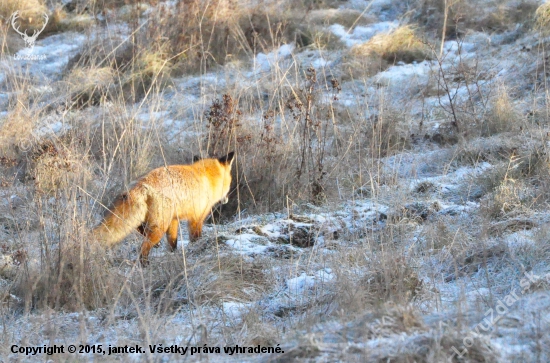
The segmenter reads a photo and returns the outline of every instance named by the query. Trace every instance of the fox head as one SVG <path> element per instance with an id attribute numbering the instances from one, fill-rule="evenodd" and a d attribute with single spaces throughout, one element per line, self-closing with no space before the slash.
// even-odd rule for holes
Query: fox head
<path id="1" fill-rule="evenodd" d="M 222 167 L 224 171 L 223 172 L 223 196 L 221 199 L 221 204 L 226 204 L 228 201 L 228 195 L 232 179 L 231 174 L 231 169 L 234 158 L 234 153 L 233 151 L 224 156 L 217 159 L 219 163 Z"/>

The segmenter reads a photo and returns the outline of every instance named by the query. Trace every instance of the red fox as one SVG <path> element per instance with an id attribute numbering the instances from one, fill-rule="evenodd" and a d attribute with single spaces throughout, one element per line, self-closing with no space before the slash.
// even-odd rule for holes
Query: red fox
<path id="1" fill-rule="evenodd" d="M 201 236 L 203 222 L 217 202 L 227 203 L 231 180 L 231 168 L 235 152 L 231 152 L 225 156 L 218 159 L 205 159 L 197 161 L 190 165 L 172 165 L 155 169 L 138 180 L 130 190 L 119 195 L 115 200 L 111 209 L 106 212 L 102 221 L 93 231 L 94 236 L 104 247 L 110 247 L 119 242 L 136 228 L 145 238 L 141 246 L 140 261 L 145 266 L 148 262 L 148 256 L 151 248 L 157 244 L 165 233 L 171 250 L 176 250 L 179 220 L 188 220 L 190 240 L 194 241 Z"/>

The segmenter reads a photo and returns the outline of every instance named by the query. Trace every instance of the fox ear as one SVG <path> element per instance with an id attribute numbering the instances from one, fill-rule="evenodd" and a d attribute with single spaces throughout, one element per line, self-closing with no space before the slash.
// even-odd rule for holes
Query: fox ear
<path id="1" fill-rule="evenodd" d="M 225 156 L 218 159 L 218 161 L 222 164 L 229 165 L 229 167 L 232 163 L 234 158 L 234 151 L 232 151 Z"/>
<path id="2" fill-rule="evenodd" d="M 193 163 L 197 162 L 197 161 L 201 160 L 201 157 L 197 155 L 194 155 L 193 158 Z"/>

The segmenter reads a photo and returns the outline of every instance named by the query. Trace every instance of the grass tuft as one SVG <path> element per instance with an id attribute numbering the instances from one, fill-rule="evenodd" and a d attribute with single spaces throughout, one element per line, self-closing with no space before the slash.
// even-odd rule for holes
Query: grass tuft
<path id="1" fill-rule="evenodd" d="M 416 28 L 410 25 L 405 25 L 397 28 L 389 33 L 376 35 L 366 42 L 362 44 L 354 46 L 350 51 L 352 56 L 357 57 L 378 57 L 390 64 L 394 64 L 398 62 L 411 63 L 414 61 L 422 61 L 430 58 L 430 54 L 429 49 L 418 35 Z"/>

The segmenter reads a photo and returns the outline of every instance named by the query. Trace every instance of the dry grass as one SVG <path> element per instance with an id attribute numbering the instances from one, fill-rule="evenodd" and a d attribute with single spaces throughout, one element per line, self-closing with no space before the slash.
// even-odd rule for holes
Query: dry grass
<path id="1" fill-rule="evenodd" d="M 114 90 L 116 72 L 110 67 L 93 68 L 87 69 L 75 67 L 65 76 L 65 91 L 71 95 L 66 108 L 77 108 L 90 105 L 96 105 L 108 99 L 112 98 L 112 94 Z"/>
<path id="2" fill-rule="evenodd" d="M 366 308 L 376 309 L 390 302 L 401 307 L 423 295 L 423 283 L 416 270 L 413 259 L 400 252 L 403 247 L 401 243 L 409 238 L 412 230 L 405 222 L 399 222 L 388 226 L 384 231 L 374 232 L 367 230 L 357 235 L 341 236 L 357 241 L 356 245 L 337 249 L 328 260 L 328 265 L 335 272 L 337 279 L 334 285 L 326 286 L 327 295 L 320 294 L 317 308 L 338 317 L 343 311 L 350 318 L 361 316 Z"/>
<path id="3" fill-rule="evenodd" d="M 400 308 L 388 304 L 375 311 L 371 311 L 338 329 L 328 329 L 324 331 L 310 333 L 306 336 L 300 338 L 298 344 L 286 349 L 285 354 L 273 361 L 282 362 L 290 360 L 297 361 L 306 361 L 324 359 L 332 361 L 346 360 L 351 361 L 390 362 L 411 363 L 409 362 L 437 363 L 445 361 L 453 362 L 486 363 L 497 363 L 500 356 L 480 337 L 473 338 L 467 354 L 460 358 L 453 353 L 452 347 L 460 348 L 464 333 L 455 329 L 448 329 L 444 331 L 440 328 L 426 326 L 417 312 L 410 308 Z M 376 340 L 376 344 L 371 344 L 367 349 L 360 342 Z M 398 336 L 402 337 L 397 344 L 394 338 Z"/>
<path id="4" fill-rule="evenodd" d="M 41 31 L 38 40 L 48 34 L 62 30 L 84 30 L 94 23 L 89 18 L 87 22 L 80 19 L 76 22 L 73 17 L 68 18 L 66 13 L 60 8 L 56 8 L 52 12 L 50 5 L 46 1 L 40 0 L 5 0 L 0 5 L 0 19 L 3 19 L 0 26 L 0 42 L 2 50 L 12 53 L 24 47 L 24 43 L 21 38 L 12 28 L 12 16 L 17 12 L 16 27 L 22 32 L 32 36 L 34 31 Z M 44 15 L 48 17 L 46 25 Z"/>
<path id="5" fill-rule="evenodd" d="M 68 65 L 61 81 L 51 83 L 57 99 L 45 105 L 34 78 L 10 70 L 2 87 L 9 89 L 8 112 L 0 123 L 0 310 L 9 322 L 50 312 L 55 317 L 74 310 L 79 317 L 99 317 L 96 328 L 92 319 L 71 325 L 85 340 L 99 331 L 119 331 L 116 344 L 142 342 L 189 345 L 274 345 L 287 341 L 299 341 L 280 360 L 439 362 L 447 358 L 452 346 L 460 348 L 466 332 L 455 326 L 441 331 L 422 316 L 436 310 L 444 314 L 462 307 L 463 292 L 453 290 L 482 281 L 491 291 L 523 268 L 544 269 L 549 256 L 546 224 L 532 232 L 535 246 L 524 245 L 511 250 L 503 240 L 509 232 L 540 226 L 529 219 L 547 207 L 550 176 L 544 144 L 537 135 L 547 131 L 522 120 L 523 104 L 516 101 L 517 93 L 503 85 L 492 90 L 494 97 L 472 93 L 459 117 L 470 139 L 451 148 L 412 138 L 419 120 L 411 105 L 365 78 L 395 63 L 421 61 L 432 56 L 421 37 L 425 27 L 404 26 L 351 49 L 342 64 L 313 69 L 296 53 L 273 63 L 270 69 L 242 78 L 251 57 L 292 41 L 299 47 L 313 43 L 308 52 L 342 47 L 323 26 L 338 23 L 350 28 L 370 21 L 354 10 L 322 9 L 336 2 L 284 2 L 275 6 L 240 8 L 231 2 L 213 1 L 206 11 L 202 1 L 192 0 L 172 8 L 165 2 L 150 12 L 118 1 L 96 2 L 112 8 L 111 19 L 127 23 L 135 36 L 124 42 L 116 36 L 94 37 Z M 132 180 L 158 165 L 190 162 L 193 154 L 219 156 L 236 149 L 235 184 L 223 213 L 233 224 L 222 226 L 215 214 L 213 226 L 205 226 L 205 238 L 169 254 L 163 248 L 152 253 L 152 265 L 145 269 L 134 263 L 141 239 L 137 232 L 112 251 L 95 250 L 87 232 L 115 194 L 127 188 Z M 244 223 L 275 221 L 288 224 L 279 237 L 259 236 L 270 252 L 237 255 L 224 242 L 228 235 L 257 233 L 259 226 L 235 232 Z M 514 21 L 529 23 L 529 2 L 497 12 L 482 25 L 501 33 Z M 446 75 L 453 86 L 484 80 L 475 65 L 460 62 Z M 497 353 L 484 343 L 492 337 L 476 337 L 464 362 L 497 362 Z M 483 161 L 494 165 L 471 179 L 449 181 L 446 175 L 461 167 L 472 169 Z M 58 11 L 57 30 L 91 26 L 91 22 L 68 25 L 73 15 Z M 305 275 L 316 284 L 293 292 L 289 280 Z M 42 124 L 64 124 L 63 132 L 41 134 Z M 538 147 L 507 135 L 521 128 Z M 181 128 L 165 129 L 163 121 L 194 119 Z M 300 207 L 315 216 L 286 223 Z M 46 336 L 54 341 L 72 333 L 63 320 L 63 329 Z M 210 71 L 223 76 L 225 86 L 209 85 Z M 455 214 L 441 212 L 437 201 L 457 207 Z M 428 150 L 432 162 L 408 162 Z M 354 82 L 342 84 L 339 77 L 351 68 Z M 455 3 L 451 17 L 471 8 Z M 5 324 L 3 340 L 18 339 Z M 360 195 L 365 214 L 357 212 L 354 198 Z M 430 179 L 410 188 L 411 180 L 428 175 Z M 137 30 L 139 16 L 147 16 L 148 24 Z M 331 271 L 326 282 L 315 273 Z M 457 35 L 465 23 L 456 18 Z M 419 2 L 440 9 L 437 2 Z M 335 208 L 343 199 L 350 205 Z M 276 212 L 254 217 L 255 212 Z M 548 290 L 542 282 L 535 289 Z"/>
<path id="6" fill-rule="evenodd" d="M 452 217 L 441 217 L 426 226 L 423 230 L 422 240 L 424 242 L 421 248 L 431 252 L 435 251 L 439 251 L 445 248 L 449 248 L 451 246 L 457 241 L 463 241 L 467 239 L 465 235 L 451 223 Z"/>
<path id="7" fill-rule="evenodd" d="M 125 281 L 105 267 L 109 264 L 105 259 L 104 251 L 98 250 L 97 246 L 87 243 L 89 237 L 86 219 L 90 217 L 89 200 L 75 185 L 86 187 L 87 174 L 81 170 L 74 170 L 72 175 L 64 172 L 62 167 L 45 170 L 40 164 L 31 170 L 35 172 L 42 171 L 49 177 L 59 179 L 55 180 L 34 181 L 37 185 L 31 197 L 12 207 L 10 213 L 17 218 L 27 216 L 28 223 L 17 227 L 18 233 L 17 244 L 25 251 L 19 265 L 17 277 L 10 282 L 8 291 L 18 299 L 14 309 L 27 312 L 48 308 L 73 311 L 92 309 L 110 306 L 114 297 Z M 51 150 L 43 152 L 39 157 L 60 162 L 61 155 L 51 155 Z M 86 168 L 85 162 L 81 167 Z M 40 187 L 49 189 L 44 191 Z"/>
<path id="8" fill-rule="evenodd" d="M 166 60 L 167 55 L 159 45 L 155 50 L 139 49 L 131 43 L 124 43 L 117 35 L 106 39 L 100 39 L 90 40 L 82 52 L 70 59 L 65 71 L 66 86 L 65 91 L 71 94 L 71 100 L 64 106 L 69 108 L 93 105 L 119 98 L 129 101 L 135 101 L 141 99 L 154 89 L 164 87 L 171 70 L 171 63 Z"/>
<path id="9" fill-rule="evenodd" d="M 370 155 L 375 158 L 379 158 L 388 156 L 404 150 L 410 145 L 406 132 L 402 129 L 405 120 L 403 115 L 398 112 L 398 110 L 388 109 L 383 111 L 376 117 L 372 118 L 372 122 L 367 126 L 367 130 L 365 132 L 367 138 L 370 142 Z"/>
<path id="10" fill-rule="evenodd" d="M 481 209 L 486 217 L 500 219 L 512 218 L 523 215 L 527 215 L 532 211 L 543 207 L 549 199 L 547 189 L 549 172 L 547 158 L 543 149 L 535 147 L 519 155 L 514 151 L 505 162 L 492 160 L 496 165 L 490 170 L 476 177 L 471 183 L 477 187 L 476 195 L 483 196 L 481 202 Z"/>
<path id="11" fill-rule="evenodd" d="M 44 31 L 45 34 L 69 31 L 86 32 L 90 30 L 98 21 L 90 14 L 67 13 L 64 9 L 59 7 L 54 9 L 50 16 L 48 23 Z"/>
<path id="12" fill-rule="evenodd" d="M 101 308 L 111 306 L 113 298 L 121 288 L 122 280 L 105 268 L 104 256 L 90 253 L 90 246 L 82 245 L 66 245 L 59 250 L 46 257 L 46 261 L 40 267 L 30 266 L 25 270 L 20 268 L 20 273 L 10 290 L 16 296 L 20 298 L 26 312 L 50 307 L 54 309 L 75 311 Z"/>
<path id="13" fill-rule="evenodd" d="M 372 53 L 370 56 L 364 56 L 357 52 L 349 52 L 344 59 L 344 67 L 343 65 L 344 73 L 343 80 L 362 80 L 376 75 L 377 73 L 386 69 L 390 66 L 387 61 Z"/>
<path id="14" fill-rule="evenodd" d="M 374 19 L 370 19 L 366 17 L 359 11 L 351 9 L 320 9 L 318 10 L 314 10 L 307 13 L 306 20 L 309 24 L 319 26 L 321 25 L 326 26 L 334 24 L 340 24 L 349 30 L 358 25 L 365 25 L 374 21 Z"/>
<path id="15" fill-rule="evenodd" d="M 536 20 L 537 26 L 542 30 L 547 30 L 550 24 L 550 4 L 546 2 L 545 2 L 538 7 L 536 11 Z"/>
<path id="16" fill-rule="evenodd" d="M 449 39 L 454 39 L 465 34 L 470 30 L 481 31 L 503 32 L 513 30 L 517 23 L 522 25 L 523 31 L 528 30 L 533 24 L 536 10 L 539 5 L 536 1 L 503 2 L 497 1 L 489 1 L 482 4 L 474 0 L 444 2 L 433 0 L 423 0 L 415 10 L 413 20 L 417 22 L 427 30 L 432 31 L 440 37 L 445 24 L 445 36 Z M 447 3 L 447 9 L 444 8 Z M 539 13 L 544 11 L 540 9 Z"/>
<path id="17" fill-rule="evenodd" d="M 283 207 L 287 198 L 297 201 L 306 200 L 316 203 L 322 203 L 327 196 L 323 186 L 329 182 L 327 175 L 332 172 L 331 178 L 337 178 L 338 160 L 327 153 L 330 144 L 334 153 L 348 148 L 350 142 L 357 142 L 356 138 L 351 138 L 334 147 L 333 140 L 344 128 L 337 123 L 332 99 L 327 104 L 322 101 L 324 87 L 329 87 L 335 98 L 339 91 L 339 84 L 336 78 L 328 85 L 322 85 L 315 69 L 308 67 L 294 82 L 293 88 L 280 90 L 278 95 L 280 104 L 264 112 L 262 116 L 261 127 L 257 127 L 257 119 L 242 119 L 246 108 L 242 109 L 238 100 L 227 94 L 220 100 L 215 100 L 205 113 L 206 129 L 207 133 L 202 141 L 201 147 L 205 155 L 221 155 L 230 150 L 236 150 L 238 156 L 236 170 L 236 189 L 228 205 L 224 206 L 225 213 L 233 214 L 241 209 L 258 210 L 276 210 Z M 281 118 L 284 123 L 278 123 L 276 118 Z M 378 141 L 373 135 L 373 143 Z"/>
<path id="18" fill-rule="evenodd" d="M 481 211 L 487 216 L 493 218 L 507 218 L 526 213 L 530 208 L 534 195 L 530 194 L 528 185 L 520 181 L 506 179 L 501 182 L 489 196 L 487 199 L 482 200 Z"/>
<path id="19" fill-rule="evenodd" d="M 390 66 L 399 62 L 410 63 L 417 61 L 419 62 L 431 58 L 430 49 L 417 33 L 416 28 L 410 25 L 404 25 L 390 32 L 376 35 L 366 42 L 352 47 L 345 56 L 343 68 L 344 68 L 345 80 L 350 79 L 361 80 L 374 75 L 386 69 Z"/>
<path id="20" fill-rule="evenodd" d="M 318 42 L 334 42 L 330 38 L 307 31 L 296 9 L 297 4 L 291 1 L 264 7 L 242 8 L 229 2 L 219 1 L 210 2 L 206 8 L 201 0 L 197 0 L 174 6 L 163 4 L 154 8 L 147 15 L 148 22 L 139 28 L 136 24 L 141 13 L 140 9 L 130 8 L 130 12 L 120 12 L 119 20 L 125 20 L 134 27 L 135 35 L 123 45 L 118 37 L 110 37 L 105 41 L 103 36 L 94 39 L 85 47 L 83 52 L 72 59 L 67 67 L 68 72 L 76 68 L 84 68 L 84 72 L 93 71 L 109 66 L 117 71 L 114 90 L 121 90 L 127 100 L 136 101 L 147 95 L 152 88 L 161 89 L 170 83 L 170 76 L 209 71 L 228 62 L 236 62 L 247 59 L 260 52 L 267 53 L 283 44 L 294 42 L 297 46 L 304 46 L 313 42 L 316 36 Z M 61 26 L 70 27 L 69 20 L 60 22 Z"/>
<path id="21" fill-rule="evenodd" d="M 492 101 L 485 119 L 481 124 L 481 136 L 490 136 L 501 132 L 514 131 L 519 131 L 523 127 L 521 117 L 514 106 L 508 90 L 505 86 L 502 85 L 498 88 L 496 96 Z"/>
<path id="22" fill-rule="evenodd" d="M 0 140 L 2 155 L 9 157 L 19 156 L 22 151 L 27 151 L 34 141 L 32 133 L 38 118 L 38 112 L 28 109 L 25 105 L 24 100 L 19 99 L 17 105 L 11 109 L 7 117 L 1 126 L 0 133 Z"/>
<path id="23" fill-rule="evenodd" d="M 421 61 L 430 58 L 429 49 L 417 34 L 417 32 L 413 26 L 409 25 L 401 26 L 386 34 L 376 35 L 365 43 L 355 46 L 351 50 L 351 55 L 357 57 L 368 57 L 375 56 L 379 57 L 390 64 L 401 62 L 410 63 L 414 61 Z"/>
<path id="24" fill-rule="evenodd" d="M 45 1 L 41 0 L 5 0 L 0 5 L 0 17 L 6 20 L 10 19 L 10 18 L 15 11 L 19 11 L 21 29 L 27 28 L 31 30 L 34 28 L 40 29 L 43 25 L 40 21 L 43 14 L 48 12 Z"/>
<path id="25" fill-rule="evenodd" d="M 76 183 L 81 184 L 86 184 L 91 180 L 92 176 L 87 156 L 71 153 L 71 145 L 56 145 L 51 141 L 47 141 L 39 145 L 36 145 L 28 156 L 28 166 L 30 173 L 29 177 L 34 181 L 37 192 L 42 193 L 54 193 L 58 190 L 66 190 Z"/>
<path id="26" fill-rule="evenodd" d="M 230 60 L 240 59 L 262 52 L 266 53 L 282 44 L 294 41 L 299 45 L 307 45 L 312 41 L 306 38 L 301 30 L 299 14 L 293 8 L 293 2 L 285 2 L 267 6 L 259 6 L 251 8 L 237 6 L 229 2 L 219 1 L 212 2 L 205 8 L 200 0 L 196 0 L 186 3 L 182 3 L 172 10 L 162 6 L 149 15 L 149 24 L 143 32 L 143 46 L 166 43 L 166 49 L 175 50 L 170 55 L 170 60 L 180 74 L 191 71 L 204 71 L 225 63 Z"/>
<path id="27" fill-rule="evenodd" d="M 536 1 L 520 1 L 520 2 L 509 4 L 500 4 L 495 12 L 488 14 L 486 18 L 482 20 L 486 21 L 486 24 L 481 24 L 482 28 L 487 28 L 493 31 L 506 31 L 512 29 L 517 23 L 527 29 L 531 28 L 534 23 L 536 12 L 538 11 L 539 5 Z"/>

